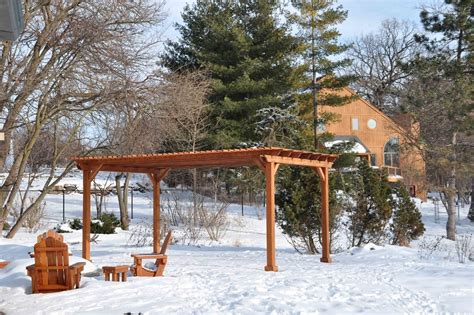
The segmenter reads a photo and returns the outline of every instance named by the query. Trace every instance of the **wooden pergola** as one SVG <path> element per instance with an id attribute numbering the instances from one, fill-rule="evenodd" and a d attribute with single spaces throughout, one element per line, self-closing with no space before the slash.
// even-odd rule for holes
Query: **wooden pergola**
<path id="1" fill-rule="evenodd" d="M 322 253 L 321 262 L 331 263 L 329 240 L 329 183 L 328 172 L 337 156 L 333 154 L 327 154 L 280 148 L 270 147 L 263 148 L 185 152 L 157 154 L 149 154 L 117 156 L 76 157 L 72 159 L 83 172 L 83 235 L 82 254 L 83 258 L 90 260 L 91 182 L 99 171 L 141 173 L 148 174 L 153 186 L 153 252 L 157 254 L 160 250 L 160 182 L 171 169 L 257 166 L 265 173 L 266 183 L 266 218 L 267 260 L 266 271 L 278 271 L 275 258 L 275 176 L 280 164 L 309 167 L 313 169 L 321 179 L 321 189 Z"/>

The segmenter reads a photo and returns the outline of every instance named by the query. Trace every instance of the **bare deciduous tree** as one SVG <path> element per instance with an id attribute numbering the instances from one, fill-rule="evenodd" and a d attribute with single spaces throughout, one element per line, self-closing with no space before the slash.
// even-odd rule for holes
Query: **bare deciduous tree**
<path id="1" fill-rule="evenodd" d="M 371 33 L 361 36 L 354 41 L 352 46 L 348 53 L 353 60 L 352 64 L 349 71 L 357 77 L 354 87 L 358 93 L 371 102 L 379 108 L 386 112 L 391 113 L 398 104 L 397 101 L 398 91 L 404 82 L 410 75 L 410 70 L 403 65 L 413 59 L 414 55 L 420 50 L 420 46 L 414 39 L 416 28 L 414 24 L 404 21 L 393 19 L 383 21 L 381 27 L 376 33 Z"/>
<path id="2" fill-rule="evenodd" d="M 0 112 L 4 121 L 5 142 L 9 144 L 16 130 L 23 129 L 27 136 L 23 142 L 17 142 L 13 139 L 16 150 L 11 167 L 7 170 L 9 174 L 0 187 L 0 230 L 1 230 L 18 192 L 33 149 L 45 127 L 56 121 L 68 122 L 61 119 L 67 116 L 73 124 L 67 130 L 67 145 L 60 145 L 59 138 L 54 141 L 53 154 L 49 157 L 50 172 L 39 197 L 30 205 L 35 208 L 44 198 L 47 192 L 62 179 L 73 166 L 70 162 L 61 174 L 55 174 L 58 163 L 63 160 L 72 144 L 81 141 L 86 150 L 74 154 L 87 154 L 102 147 L 102 136 L 93 134 L 92 130 L 95 123 L 94 113 L 97 109 L 110 105 L 112 100 L 122 98 L 125 93 L 142 85 L 144 78 L 129 85 L 125 85 L 116 65 L 126 64 L 137 72 L 150 60 L 148 53 L 154 42 L 152 33 L 146 39 L 145 32 L 162 21 L 162 2 L 141 0 L 132 2 L 119 0 L 111 1 L 100 0 L 96 1 L 67 0 L 35 1 L 25 0 L 24 5 L 25 30 L 16 42 L 5 41 L 0 43 Z M 6 237 L 13 237 L 20 226 L 16 223 Z"/>

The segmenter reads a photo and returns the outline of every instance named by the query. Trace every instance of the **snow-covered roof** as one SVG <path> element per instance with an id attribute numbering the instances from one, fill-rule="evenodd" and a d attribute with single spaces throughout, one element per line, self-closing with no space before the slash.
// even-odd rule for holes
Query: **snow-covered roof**
<path id="1" fill-rule="evenodd" d="M 354 146 L 352 148 L 348 153 L 368 153 L 367 149 L 361 144 L 359 142 L 355 142 Z M 325 146 L 328 148 L 330 148 L 333 146 L 338 144 L 350 142 L 350 140 L 333 140 L 335 141 L 331 141 L 325 142 Z"/>

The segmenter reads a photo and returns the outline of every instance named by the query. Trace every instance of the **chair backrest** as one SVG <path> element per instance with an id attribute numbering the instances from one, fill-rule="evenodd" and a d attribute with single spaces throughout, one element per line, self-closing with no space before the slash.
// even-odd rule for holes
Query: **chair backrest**
<path id="1" fill-rule="evenodd" d="M 68 246 L 63 241 L 63 236 L 52 230 L 50 230 L 37 237 L 37 242 L 34 247 L 35 257 L 35 269 L 38 273 L 38 286 L 47 289 L 60 289 L 67 286 L 66 277 L 67 279 L 67 269 L 69 265 L 69 259 Z"/>
<path id="2" fill-rule="evenodd" d="M 170 229 L 167 234 L 163 243 L 163 246 L 161 247 L 160 254 L 165 255 L 168 247 L 172 239 L 172 232 Z"/>

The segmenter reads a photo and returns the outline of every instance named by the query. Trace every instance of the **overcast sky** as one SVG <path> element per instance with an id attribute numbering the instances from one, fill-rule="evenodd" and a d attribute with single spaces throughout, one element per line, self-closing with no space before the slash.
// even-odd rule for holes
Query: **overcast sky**
<path id="1" fill-rule="evenodd" d="M 383 20 L 391 18 L 397 18 L 412 21 L 420 25 L 419 20 L 419 15 L 420 7 L 424 4 L 432 4 L 437 0 L 340 0 L 339 2 L 348 12 L 348 19 L 342 24 L 339 27 L 344 41 L 349 41 L 356 36 L 376 30 Z M 168 13 L 168 17 L 166 23 L 165 38 L 169 39 L 173 39 L 178 35 L 172 26 L 174 22 L 182 22 L 180 14 L 185 4 L 193 2 L 192 0 L 167 0 L 166 9 Z"/>

